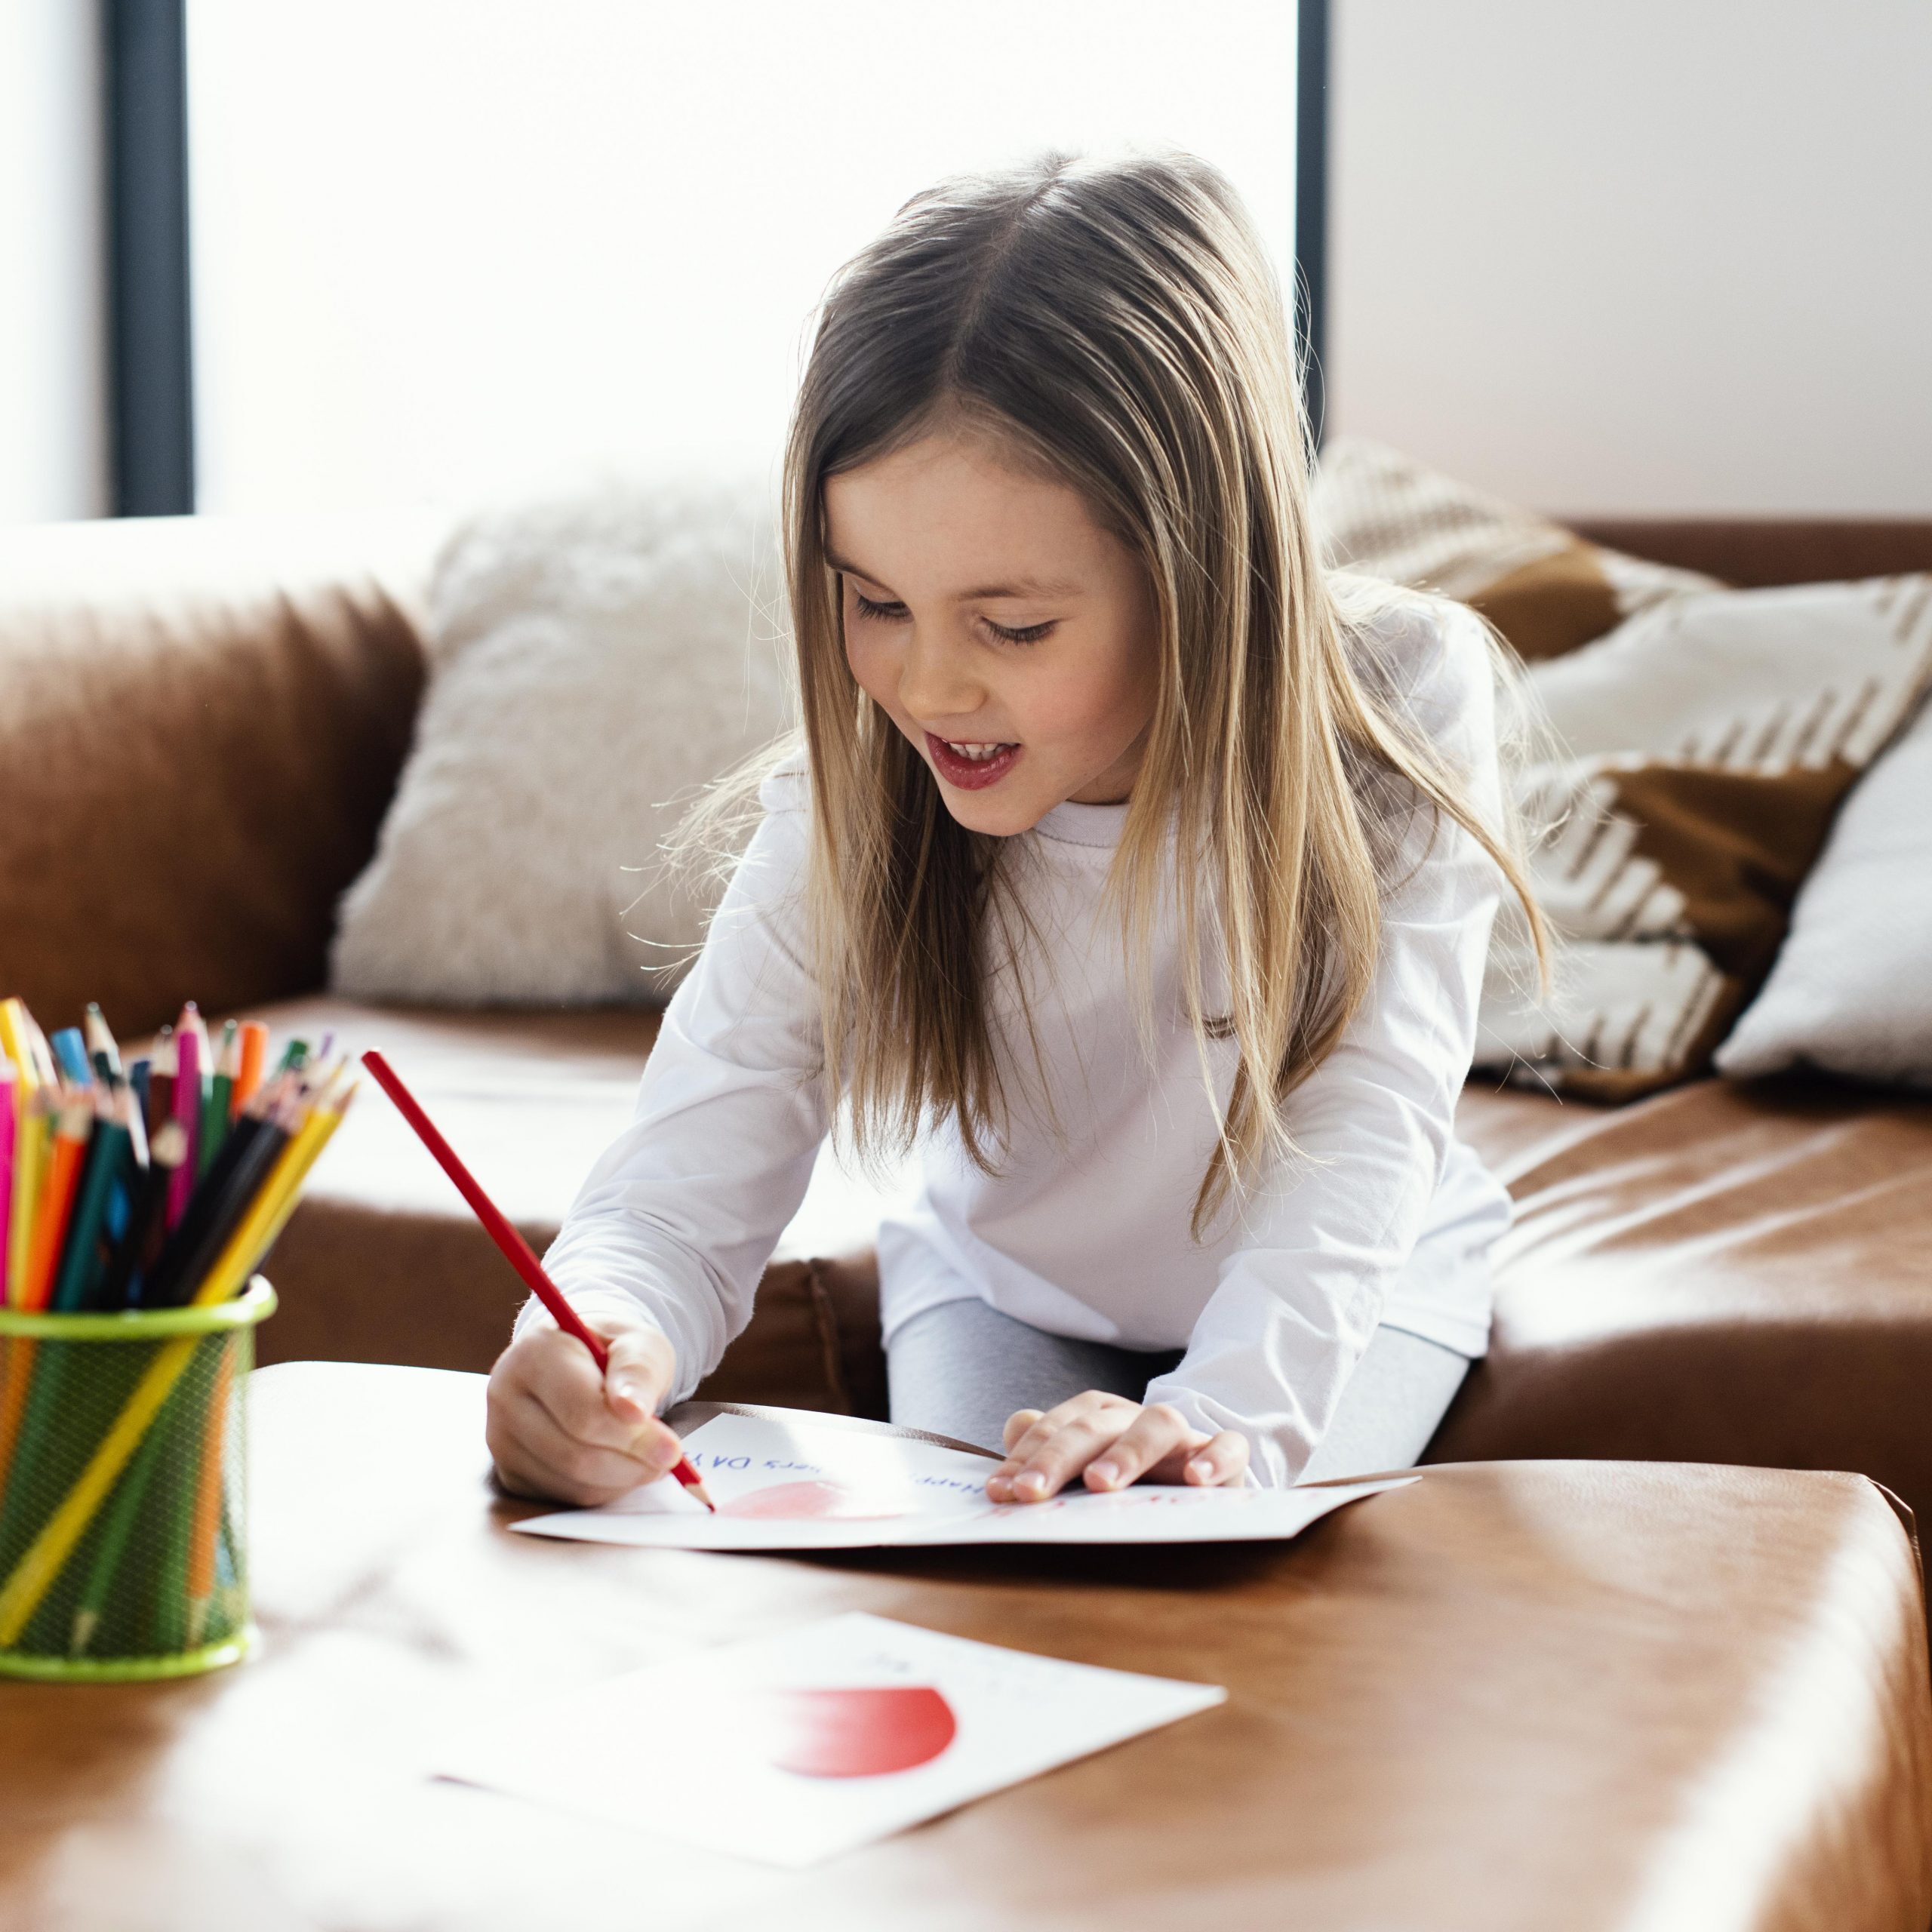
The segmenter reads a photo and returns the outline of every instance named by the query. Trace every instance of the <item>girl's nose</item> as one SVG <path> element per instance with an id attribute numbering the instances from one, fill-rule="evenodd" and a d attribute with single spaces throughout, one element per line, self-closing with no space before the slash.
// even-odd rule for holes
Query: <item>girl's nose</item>
<path id="1" fill-rule="evenodd" d="M 928 726 L 968 718 L 982 706 L 986 694 L 965 653 L 942 636 L 934 637 L 922 626 L 915 626 L 900 671 L 899 697 L 904 710 Z"/>

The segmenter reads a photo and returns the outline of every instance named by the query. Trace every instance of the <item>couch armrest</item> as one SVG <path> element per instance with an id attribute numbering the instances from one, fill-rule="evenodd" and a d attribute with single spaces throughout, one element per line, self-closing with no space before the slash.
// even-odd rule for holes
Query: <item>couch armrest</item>
<path id="1" fill-rule="evenodd" d="M 271 525 L 188 518 L 26 527 L 0 533 L 0 993 L 23 995 L 48 1026 L 75 1022 L 83 1001 L 98 998 L 117 1031 L 150 1030 L 190 997 L 216 1012 L 309 989 L 321 983 L 337 897 L 368 860 L 408 746 L 425 673 L 419 609 L 438 529 L 414 518 Z"/>

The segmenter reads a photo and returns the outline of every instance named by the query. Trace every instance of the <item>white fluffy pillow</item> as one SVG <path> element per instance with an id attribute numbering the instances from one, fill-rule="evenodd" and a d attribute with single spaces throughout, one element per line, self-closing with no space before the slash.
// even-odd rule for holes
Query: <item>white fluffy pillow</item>
<path id="1" fill-rule="evenodd" d="M 694 481 L 617 486 L 483 516 L 456 533 L 440 557 L 430 597 L 431 679 L 409 758 L 372 862 L 343 898 L 331 966 L 334 989 L 352 996 L 440 1004 L 645 1002 L 664 997 L 663 964 L 700 938 L 705 906 L 662 875 L 659 845 L 696 789 L 776 735 L 786 721 L 789 675 L 768 608 L 780 591 L 764 490 Z"/>
<path id="2" fill-rule="evenodd" d="M 1715 1057 L 1724 1074 L 1752 1077 L 1803 1064 L 1869 1079 L 1932 1086 L 1932 704 L 1927 705 L 1906 734 L 1875 762 L 1843 807 L 1822 855 L 1795 900 L 1791 928 L 1767 983 Z"/>

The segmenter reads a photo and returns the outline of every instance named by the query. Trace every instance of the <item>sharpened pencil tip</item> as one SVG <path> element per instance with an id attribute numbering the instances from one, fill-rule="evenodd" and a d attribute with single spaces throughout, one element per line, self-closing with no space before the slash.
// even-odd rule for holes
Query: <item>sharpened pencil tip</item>
<path id="1" fill-rule="evenodd" d="M 691 1482 L 688 1486 L 689 1492 L 703 1503 L 709 1511 L 716 1514 L 717 1506 L 701 1480 Z"/>

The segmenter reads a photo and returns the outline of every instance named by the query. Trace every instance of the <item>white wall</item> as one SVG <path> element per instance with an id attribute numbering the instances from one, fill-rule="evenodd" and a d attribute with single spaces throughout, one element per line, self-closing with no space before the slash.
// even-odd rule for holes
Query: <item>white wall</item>
<path id="1" fill-rule="evenodd" d="M 1329 425 L 1392 443 L 1519 500 L 1569 511 L 1932 513 L 1932 3 L 1915 0 L 1334 0 Z"/>
<path id="2" fill-rule="evenodd" d="M 94 6 L 82 0 L 0 0 L 0 524 L 102 515 L 108 506 L 99 128 L 100 61 Z"/>

